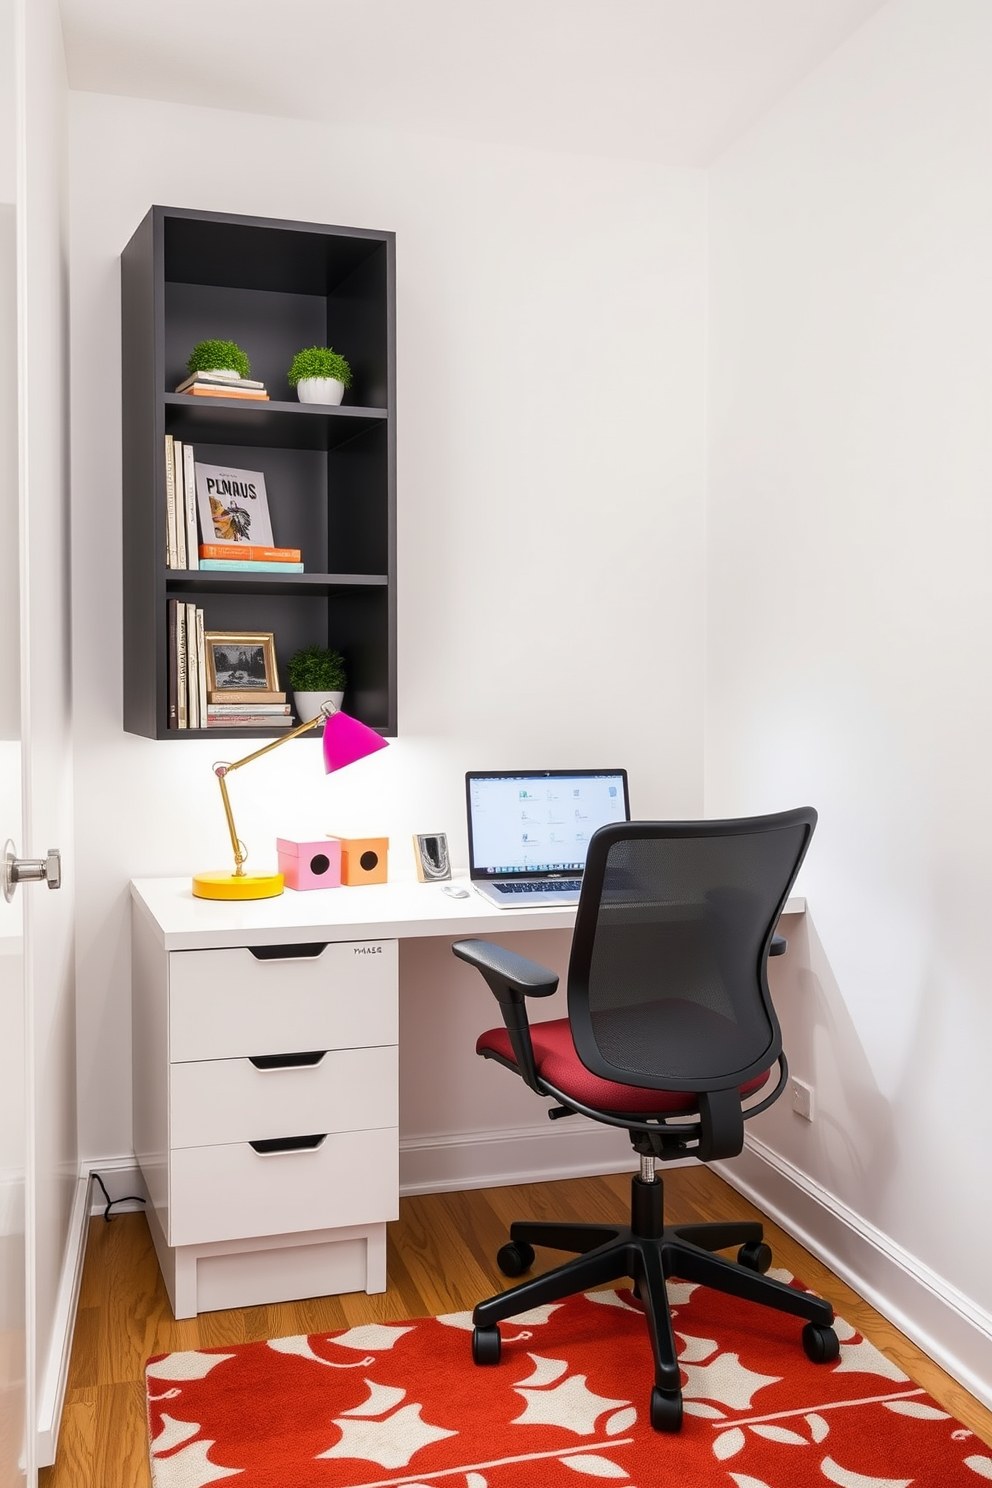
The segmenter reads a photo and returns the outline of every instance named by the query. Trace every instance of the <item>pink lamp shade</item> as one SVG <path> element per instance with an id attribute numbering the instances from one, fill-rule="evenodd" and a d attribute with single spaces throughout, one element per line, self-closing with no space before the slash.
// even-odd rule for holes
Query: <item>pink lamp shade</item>
<path id="1" fill-rule="evenodd" d="M 325 722 L 323 733 L 323 752 L 325 772 L 332 773 L 387 746 L 387 741 L 372 729 L 345 713 L 339 711 L 330 715 Z"/>

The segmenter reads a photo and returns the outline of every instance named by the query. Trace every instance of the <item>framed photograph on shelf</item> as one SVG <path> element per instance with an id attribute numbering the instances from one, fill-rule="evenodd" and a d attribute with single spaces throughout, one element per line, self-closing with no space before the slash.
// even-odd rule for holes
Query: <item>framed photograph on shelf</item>
<path id="1" fill-rule="evenodd" d="M 278 691 L 278 677 L 273 632 L 205 632 L 204 639 L 208 692 L 213 693 L 244 692 L 271 693 Z"/>

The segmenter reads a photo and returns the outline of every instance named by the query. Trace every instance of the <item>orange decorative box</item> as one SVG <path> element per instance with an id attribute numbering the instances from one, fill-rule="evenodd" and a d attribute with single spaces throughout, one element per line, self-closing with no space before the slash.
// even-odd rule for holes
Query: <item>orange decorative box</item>
<path id="1" fill-rule="evenodd" d="M 340 843 L 341 863 L 341 883 L 350 886 L 365 884 L 385 883 L 387 879 L 389 838 L 351 839 L 329 838 Z"/>
<path id="2" fill-rule="evenodd" d="M 341 883 L 341 842 L 337 839 L 324 839 L 314 842 L 308 842 L 277 838 L 278 865 L 287 886 L 297 891 L 312 889 L 338 887 Z"/>

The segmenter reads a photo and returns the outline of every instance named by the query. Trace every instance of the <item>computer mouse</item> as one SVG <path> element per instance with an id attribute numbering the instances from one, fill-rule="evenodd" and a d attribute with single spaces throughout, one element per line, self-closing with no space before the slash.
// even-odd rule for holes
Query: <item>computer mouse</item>
<path id="1" fill-rule="evenodd" d="M 450 883 L 442 885 L 442 889 L 449 897 L 461 899 L 469 896 L 469 891 L 463 887 Z"/>

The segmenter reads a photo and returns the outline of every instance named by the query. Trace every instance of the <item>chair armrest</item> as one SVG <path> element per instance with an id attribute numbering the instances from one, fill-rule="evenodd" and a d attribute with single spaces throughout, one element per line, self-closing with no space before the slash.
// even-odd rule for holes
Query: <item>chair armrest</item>
<path id="1" fill-rule="evenodd" d="M 560 977 L 554 972 L 513 952 L 485 941 L 471 939 L 451 944 L 454 954 L 480 971 L 499 1003 L 505 1027 L 508 1032 L 518 1072 L 527 1084 L 539 1094 L 546 1094 L 539 1082 L 534 1060 L 533 1048 L 525 1001 L 527 996 L 550 997 L 557 989 Z"/>
<path id="2" fill-rule="evenodd" d="M 470 939 L 453 943 L 452 950 L 455 955 L 480 971 L 499 1002 L 520 1004 L 525 996 L 547 997 L 558 989 L 559 978 L 556 973 L 514 952 L 486 941 Z"/>
<path id="3" fill-rule="evenodd" d="M 780 956 L 786 953 L 788 943 L 786 937 L 774 933 L 772 937 L 768 953 L 769 957 Z"/>

